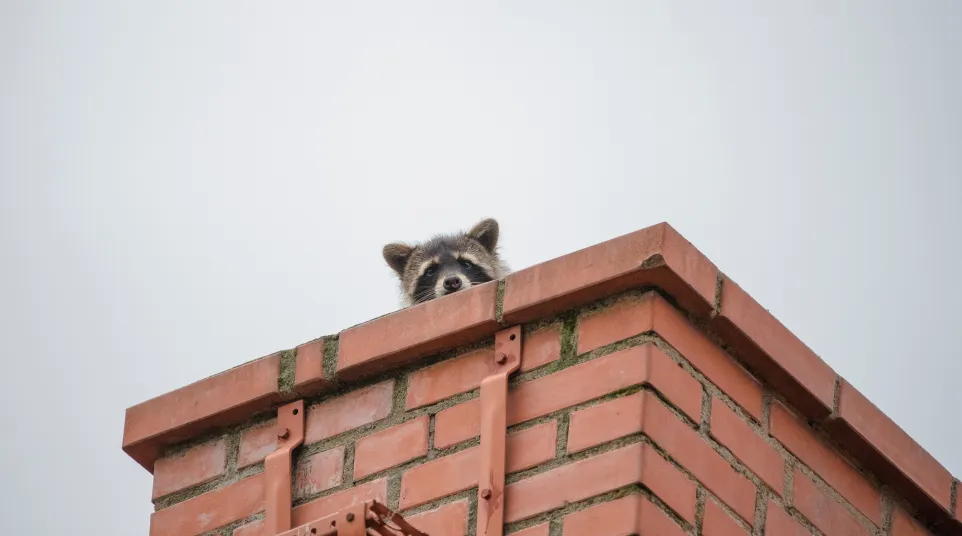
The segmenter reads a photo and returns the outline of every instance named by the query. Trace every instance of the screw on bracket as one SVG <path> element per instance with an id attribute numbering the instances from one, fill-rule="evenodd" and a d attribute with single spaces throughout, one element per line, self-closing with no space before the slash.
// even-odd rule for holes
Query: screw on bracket
<path id="1" fill-rule="evenodd" d="M 499 364 L 503 364 L 507 361 L 508 357 L 506 353 L 502 352 L 499 352 L 496 358 L 496 363 Z"/>
<path id="2" fill-rule="evenodd" d="M 350 512 L 346 515 L 346 520 L 349 522 L 354 522 L 352 521 L 356 518 L 355 517 L 354 513 Z"/>
<path id="3" fill-rule="evenodd" d="M 491 490 L 486 488 L 481 490 L 481 498 L 485 500 L 489 500 L 491 498 L 492 494 Z"/>
<path id="4" fill-rule="evenodd" d="M 280 428 L 277 434 L 278 439 L 279 439 L 283 440 L 288 438 L 290 434 L 290 430 L 287 428 Z"/>

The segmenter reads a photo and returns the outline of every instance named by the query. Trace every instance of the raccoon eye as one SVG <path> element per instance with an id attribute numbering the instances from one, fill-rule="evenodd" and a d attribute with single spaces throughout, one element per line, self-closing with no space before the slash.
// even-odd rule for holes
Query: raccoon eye
<path id="1" fill-rule="evenodd" d="M 429 276 L 433 276 L 435 273 L 437 269 L 437 264 L 433 264 L 427 268 L 424 273 L 425 275 Z"/>
<path id="2" fill-rule="evenodd" d="M 473 265 L 470 261 L 463 259 L 462 258 L 459 262 L 464 269 L 470 269 L 474 266 Z"/>

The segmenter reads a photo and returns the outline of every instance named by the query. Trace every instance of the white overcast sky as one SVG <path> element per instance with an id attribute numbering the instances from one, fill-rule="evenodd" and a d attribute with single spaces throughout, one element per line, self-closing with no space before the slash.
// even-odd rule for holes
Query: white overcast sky
<path id="1" fill-rule="evenodd" d="M 174 2 L 0 0 L 0 405 L 0 534 L 67 524 L 77 534 L 147 534 L 151 477 L 120 450 L 125 408 L 240 363 L 386 313 L 397 305 L 395 284 L 379 253 L 384 244 L 467 227 L 485 215 L 500 219 L 505 257 L 516 270 L 661 221 L 667 220 L 952 471 L 962 476 L 962 429 L 958 426 L 962 284 L 962 1 L 620 2 Z"/>

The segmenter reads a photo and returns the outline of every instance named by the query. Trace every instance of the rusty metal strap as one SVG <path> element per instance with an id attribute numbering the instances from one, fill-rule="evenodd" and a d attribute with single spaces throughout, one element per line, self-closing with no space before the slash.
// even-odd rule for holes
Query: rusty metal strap
<path id="1" fill-rule="evenodd" d="M 481 460 L 480 468 L 478 510 L 476 532 L 477 536 L 503 536 L 507 406 L 508 377 L 520 367 L 521 355 L 521 326 L 516 326 L 496 332 L 494 358 L 496 367 L 495 372 L 482 381 L 480 391 L 481 415 L 481 433 L 480 438 Z"/>
<path id="2" fill-rule="evenodd" d="M 304 442 L 304 403 L 302 399 L 278 408 L 277 430 L 278 448 L 266 457 L 265 464 L 266 486 L 265 490 L 266 514 L 265 524 L 268 535 L 276 535 L 291 529 L 292 519 L 292 451 Z"/>

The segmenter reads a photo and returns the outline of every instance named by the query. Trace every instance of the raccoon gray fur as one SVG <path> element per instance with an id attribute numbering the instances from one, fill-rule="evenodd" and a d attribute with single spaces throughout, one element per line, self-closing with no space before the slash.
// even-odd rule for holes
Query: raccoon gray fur
<path id="1" fill-rule="evenodd" d="M 392 243 L 384 246 L 382 254 L 387 263 L 397 275 L 400 281 L 403 307 L 409 306 L 428 301 L 501 278 L 510 271 L 498 253 L 499 225 L 495 219 L 484 219 L 468 231 L 436 236 L 425 242 L 412 245 L 404 243 Z"/>

